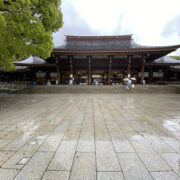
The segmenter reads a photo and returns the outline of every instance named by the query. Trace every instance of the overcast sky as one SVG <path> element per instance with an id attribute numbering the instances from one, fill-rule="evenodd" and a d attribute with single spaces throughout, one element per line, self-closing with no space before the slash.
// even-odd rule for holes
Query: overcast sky
<path id="1" fill-rule="evenodd" d="M 64 40 L 64 35 L 120 35 L 133 34 L 133 38 L 138 44 L 145 45 L 152 45 L 156 46 L 163 45 L 173 45 L 180 44 L 180 0 L 62 0 L 61 8 L 63 13 L 63 18 L 64 24 L 62 29 L 58 32 L 53 35 L 54 39 L 55 46 L 61 45 Z M 174 54 L 176 55 L 180 55 L 180 50 Z"/>

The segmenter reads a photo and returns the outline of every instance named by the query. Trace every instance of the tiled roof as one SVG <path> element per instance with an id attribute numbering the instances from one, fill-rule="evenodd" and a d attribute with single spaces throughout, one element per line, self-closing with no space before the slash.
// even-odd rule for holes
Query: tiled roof
<path id="1" fill-rule="evenodd" d="M 57 47 L 54 48 L 55 52 L 57 50 L 80 50 L 85 51 L 85 50 L 89 51 L 96 50 L 102 50 L 106 51 L 111 50 L 128 50 L 143 49 L 156 49 L 168 48 L 172 47 L 176 48 L 176 47 L 176 46 L 143 46 L 138 44 L 132 39 L 132 35 L 125 35 L 123 36 L 66 36 L 66 40 L 64 44 L 64 45 Z M 177 48 L 179 47 L 180 47 L 180 45 L 177 47 Z"/>
<path id="2" fill-rule="evenodd" d="M 24 64 L 45 64 L 46 63 L 45 60 L 42 59 L 38 57 L 34 56 L 30 56 L 30 57 L 24 60 L 18 62 L 14 62 L 15 65 Z"/>
<path id="3" fill-rule="evenodd" d="M 155 60 L 154 62 L 159 63 L 180 63 L 180 60 L 177 60 L 172 58 L 168 56 L 165 56 L 161 57 Z"/>

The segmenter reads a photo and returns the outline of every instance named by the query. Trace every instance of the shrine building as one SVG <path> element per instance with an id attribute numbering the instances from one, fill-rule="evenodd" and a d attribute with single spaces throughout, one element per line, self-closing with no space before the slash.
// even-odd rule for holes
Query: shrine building
<path id="1" fill-rule="evenodd" d="M 172 59 L 166 55 L 180 48 L 180 45 L 164 46 L 143 46 L 138 44 L 133 40 L 132 35 L 124 35 L 122 36 L 66 36 L 65 43 L 61 46 L 54 48 L 50 57 L 44 61 L 42 59 L 32 56 L 31 62 L 27 60 L 14 63 L 17 67 L 25 67 L 26 70 L 21 73 L 26 73 L 25 77 L 28 76 L 29 80 L 36 80 L 38 84 L 43 84 L 50 80 L 51 83 L 62 84 L 89 84 L 87 85 L 98 84 L 106 85 L 115 84 L 122 84 L 125 77 L 135 77 L 138 84 L 146 82 L 147 84 L 156 83 L 163 83 L 171 81 L 180 81 L 180 61 Z"/>

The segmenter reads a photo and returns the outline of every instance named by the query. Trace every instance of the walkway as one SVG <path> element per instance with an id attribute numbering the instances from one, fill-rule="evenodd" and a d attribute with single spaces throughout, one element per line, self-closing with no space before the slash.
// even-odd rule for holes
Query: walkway
<path id="1" fill-rule="evenodd" d="M 126 179 L 130 180 L 141 179 L 145 180 L 156 179 L 169 180 L 180 179 L 180 95 L 166 94 L 113 94 L 54 94 L 0 94 L 0 180 L 9 180 L 13 179 L 18 180 L 34 179 L 53 180 L 59 179 L 66 180 L 92 180 L 96 179 L 101 180 L 117 180 Z"/>

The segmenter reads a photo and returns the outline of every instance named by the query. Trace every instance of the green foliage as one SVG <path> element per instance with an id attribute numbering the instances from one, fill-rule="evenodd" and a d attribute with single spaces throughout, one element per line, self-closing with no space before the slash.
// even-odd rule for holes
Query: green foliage
<path id="1" fill-rule="evenodd" d="M 45 58 L 49 57 L 52 51 L 54 45 L 52 39 L 52 32 L 56 32 L 60 28 L 61 28 L 63 23 L 62 20 L 62 15 L 60 7 L 61 0 L 0 0 L 0 66 L 4 67 L 7 70 L 11 70 L 14 66 L 12 62 L 17 61 L 20 57 L 24 56 L 28 56 L 32 54 L 40 57 Z"/>
<path id="2" fill-rule="evenodd" d="M 172 58 L 178 60 L 180 60 L 180 56 L 169 56 Z"/>

